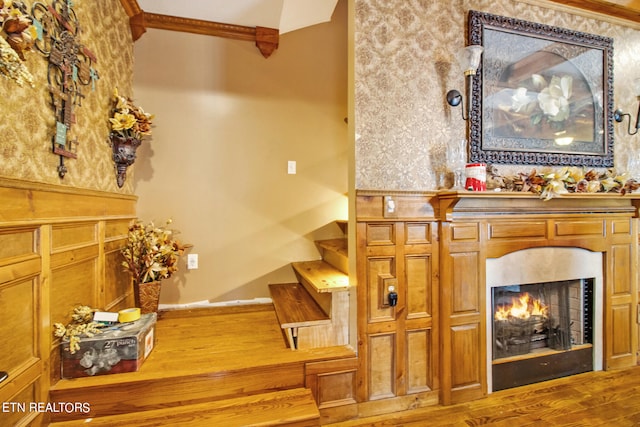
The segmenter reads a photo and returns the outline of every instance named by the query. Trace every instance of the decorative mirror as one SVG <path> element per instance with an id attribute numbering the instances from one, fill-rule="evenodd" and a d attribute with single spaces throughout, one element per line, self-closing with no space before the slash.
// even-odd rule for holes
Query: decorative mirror
<path id="1" fill-rule="evenodd" d="M 469 18 L 470 44 L 483 45 L 484 51 L 479 72 L 475 75 L 470 116 L 470 161 L 497 164 L 528 164 L 596 167 L 613 167 L 613 42 L 611 38 L 470 10 Z"/>

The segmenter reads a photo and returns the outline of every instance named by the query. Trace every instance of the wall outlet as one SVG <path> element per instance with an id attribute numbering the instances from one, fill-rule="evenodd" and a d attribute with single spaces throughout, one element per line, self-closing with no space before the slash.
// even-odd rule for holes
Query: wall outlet
<path id="1" fill-rule="evenodd" d="M 198 255 L 196 254 L 188 254 L 187 257 L 187 269 L 198 269 Z"/>

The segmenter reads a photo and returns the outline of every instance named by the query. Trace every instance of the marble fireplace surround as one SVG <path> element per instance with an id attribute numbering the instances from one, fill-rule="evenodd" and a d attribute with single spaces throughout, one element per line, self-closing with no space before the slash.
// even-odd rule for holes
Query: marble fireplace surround
<path id="1" fill-rule="evenodd" d="M 490 258 L 486 260 L 487 340 L 487 372 L 488 392 L 492 391 L 492 323 L 491 293 L 492 288 L 517 284 L 528 284 L 594 278 L 594 303 L 593 369 L 597 371 L 603 369 L 603 252 L 592 252 L 581 248 L 565 247 L 541 247 L 522 250 L 510 253 L 498 258 Z"/>

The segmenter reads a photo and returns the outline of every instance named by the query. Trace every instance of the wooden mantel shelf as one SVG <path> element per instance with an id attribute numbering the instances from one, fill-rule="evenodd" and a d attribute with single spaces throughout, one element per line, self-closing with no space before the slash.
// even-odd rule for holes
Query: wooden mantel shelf
<path id="1" fill-rule="evenodd" d="M 549 200 L 542 200 L 539 195 L 527 192 L 496 192 L 490 191 L 482 192 L 460 191 L 410 191 L 358 190 L 357 212 L 360 219 L 385 217 L 390 220 L 405 218 L 420 218 L 450 221 L 455 217 L 460 217 L 514 214 L 530 214 L 538 212 L 565 214 L 590 212 L 605 213 L 626 213 L 633 212 L 633 217 L 638 217 L 638 209 L 640 205 L 640 193 L 628 193 L 624 195 L 616 193 L 572 193 L 559 195 Z M 395 208 L 394 213 L 384 212 L 385 200 L 392 200 Z"/>
<path id="2" fill-rule="evenodd" d="M 543 200 L 537 194 L 522 192 L 471 192 L 467 191 L 453 192 L 438 192 L 436 199 L 436 210 L 440 219 L 450 221 L 455 216 L 483 215 L 526 214 L 533 214 L 537 212 L 564 214 L 579 214 L 587 211 L 593 213 L 623 213 L 634 212 L 634 217 L 638 217 L 638 202 L 640 198 L 640 193 L 630 193 L 623 195 L 615 193 L 569 193 L 556 196 L 549 200 Z"/>

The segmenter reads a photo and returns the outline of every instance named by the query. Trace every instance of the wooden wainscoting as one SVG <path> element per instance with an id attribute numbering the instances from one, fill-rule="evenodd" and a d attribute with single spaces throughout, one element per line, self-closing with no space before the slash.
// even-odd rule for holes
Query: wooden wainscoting
<path id="1" fill-rule="evenodd" d="M 70 311 L 77 303 L 99 308 L 116 310 L 130 306 L 133 302 L 128 276 L 120 268 L 119 251 L 125 237 L 129 221 L 135 217 L 135 197 L 4 179 L 0 179 L 0 308 L 0 333 L 3 337 L 4 351 L 0 353 L 0 371 L 8 371 L 9 377 L 0 384 L 0 401 L 17 403 L 47 402 L 50 385 L 60 378 L 59 372 L 53 368 L 59 366 L 58 341 L 52 338 L 52 325 L 56 322 L 68 323 Z M 37 412 L 14 411 L 1 414 L 0 425 L 12 425 L 34 421 L 38 416 Z"/>
<path id="2" fill-rule="evenodd" d="M 358 289 L 358 398 L 360 415 L 364 416 L 436 404 L 454 404 L 484 397 L 489 393 L 487 375 L 486 260 L 525 249 L 545 247 L 572 247 L 603 253 L 603 369 L 616 369 L 634 366 L 638 359 L 638 287 L 637 280 L 639 195 L 573 194 L 542 202 L 536 195 L 523 193 L 457 192 L 399 192 L 359 191 L 356 201 Z M 393 286 L 398 295 L 397 307 L 388 306 L 389 286 Z"/>
<path id="3" fill-rule="evenodd" d="M 358 324 L 358 397 L 361 415 L 396 411 L 418 406 L 438 403 L 439 377 L 439 330 L 438 318 L 439 268 L 438 224 L 430 202 L 434 194 L 404 193 L 385 194 L 374 192 L 359 193 L 357 201 L 357 232 Z M 392 288 L 398 295 L 397 305 L 392 307 L 387 299 Z"/>

